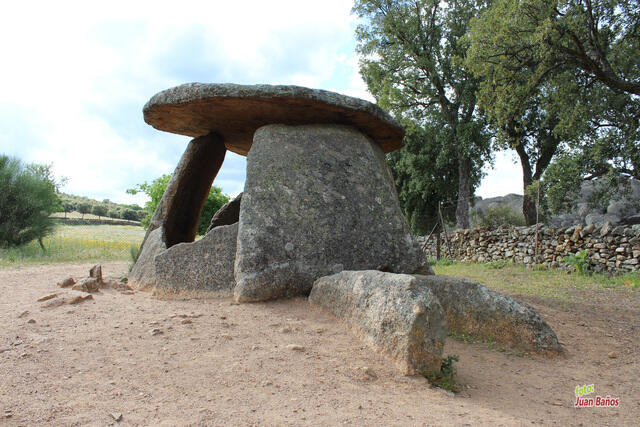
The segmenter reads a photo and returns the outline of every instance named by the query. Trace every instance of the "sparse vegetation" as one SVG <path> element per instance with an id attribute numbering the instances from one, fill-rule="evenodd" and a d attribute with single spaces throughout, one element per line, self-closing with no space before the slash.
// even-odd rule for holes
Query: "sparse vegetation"
<path id="1" fill-rule="evenodd" d="M 640 274 L 634 273 L 610 276 L 604 274 L 580 275 L 574 274 L 568 275 L 566 271 L 555 269 L 537 269 L 509 263 L 499 269 L 493 268 L 486 264 L 479 264 L 467 262 L 454 262 L 448 265 L 434 263 L 432 265 L 436 274 L 443 274 L 456 277 L 460 277 L 479 282 L 491 288 L 508 293 L 537 296 L 553 301 L 562 303 L 571 302 L 578 293 L 577 290 L 600 290 L 612 288 L 634 292 L 640 291 Z"/>
<path id="2" fill-rule="evenodd" d="M 129 260 L 131 245 L 139 245 L 144 235 L 143 227 L 133 226 L 99 225 L 83 226 L 62 226 L 57 227 L 52 235 L 43 239 L 43 244 L 46 249 L 45 253 L 41 250 L 37 242 L 33 241 L 20 247 L 14 248 L 0 249 L 0 267 L 16 267 L 29 264 L 66 263 L 85 262 L 95 262 L 111 260 Z"/>
<path id="3" fill-rule="evenodd" d="M 130 257 L 131 261 L 128 269 L 129 271 L 130 272 L 137 261 L 139 257 L 141 248 L 141 244 L 131 244 L 129 249 Z"/>
<path id="4" fill-rule="evenodd" d="M 454 363 L 459 361 L 458 355 L 450 355 L 442 359 L 442 362 L 440 372 L 436 373 L 431 372 L 423 374 L 431 384 L 437 387 L 454 392 L 455 393 L 459 392 L 460 390 L 455 378 L 456 374 Z"/>
<path id="5" fill-rule="evenodd" d="M 588 273 L 588 266 L 589 268 L 587 257 L 587 253 L 585 249 L 577 253 L 567 256 L 563 258 L 563 261 L 573 266 L 580 275 L 584 275 Z"/>
<path id="6" fill-rule="evenodd" d="M 498 205 L 487 208 L 483 211 L 478 211 L 474 213 L 474 219 L 477 225 L 489 227 L 497 227 L 502 225 L 521 226 L 525 226 L 525 217 L 519 212 L 518 212 L 508 205 Z"/>

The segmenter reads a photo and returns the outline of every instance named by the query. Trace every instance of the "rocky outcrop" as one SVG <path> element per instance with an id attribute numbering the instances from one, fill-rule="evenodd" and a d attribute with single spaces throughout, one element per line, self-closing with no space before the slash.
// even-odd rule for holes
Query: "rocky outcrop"
<path id="1" fill-rule="evenodd" d="M 541 353 L 550 352 L 561 352 L 562 348 L 554 332 L 542 319 L 533 307 L 474 282 L 463 279 L 439 275 L 432 276 L 417 276 L 418 286 L 427 286 L 438 299 L 443 309 L 446 314 L 449 330 L 459 334 L 468 334 L 477 338 L 494 341 L 516 349 Z"/>
<path id="2" fill-rule="evenodd" d="M 354 128 L 336 125 L 319 125 L 297 126 L 271 125 L 260 128 L 256 133 L 247 163 L 247 175 L 240 213 L 235 271 L 236 285 L 234 296 L 239 301 L 259 301 L 296 295 L 308 295 L 316 278 L 343 270 L 359 270 L 372 269 L 411 274 L 425 262 L 424 255 L 410 234 L 407 224 L 399 205 L 392 176 L 380 146 Z"/>
<path id="3" fill-rule="evenodd" d="M 355 334 L 370 346 L 393 359 L 400 370 L 407 375 L 424 374 L 430 372 L 438 372 L 440 368 L 442 353 L 447 334 L 447 321 L 440 303 L 428 287 L 422 286 L 415 276 L 374 271 L 345 271 L 318 279 L 315 283 L 309 298 L 310 303 L 327 311 L 348 324 Z"/>
<path id="4" fill-rule="evenodd" d="M 239 216 L 242 193 L 241 193 L 232 200 L 228 202 L 219 209 L 213 216 L 209 227 L 207 232 L 211 231 L 213 228 L 226 225 L 230 225 L 239 222 Z"/>
<path id="5" fill-rule="evenodd" d="M 462 261 L 469 261 L 482 263 L 502 260 L 525 265 L 543 264 L 552 268 L 570 268 L 563 258 L 586 250 L 586 262 L 589 269 L 596 272 L 616 272 L 640 271 L 640 225 L 626 226 L 614 226 L 606 222 L 603 226 L 574 226 L 560 229 L 542 226 L 538 227 L 538 247 L 536 252 L 536 227 L 518 227 L 480 228 L 456 231 L 441 237 L 442 246 L 441 255 Z M 436 236 L 432 236 L 430 240 L 419 238 L 427 257 L 436 258 Z"/>
<path id="6" fill-rule="evenodd" d="M 575 195 L 575 208 L 570 212 L 551 216 L 546 222 L 550 225 L 561 228 L 565 228 L 577 225 L 587 225 L 601 226 L 607 222 L 616 225 L 630 222 L 627 218 L 640 214 L 640 180 L 630 179 L 625 183 L 621 183 L 618 189 L 612 189 L 616 192 L 606 205 L 596 205 L 592 199 L 600 192 L 611 192 L 610 183 L 605 180 L 585 181 Z M 513 212 L 522 214 L 522 207 L 523 195 L 509 194 L 505 196 L 486 198 L 477 197 L 471 210 L 471 218 L 477 217 L 474 213 L 484 212 L 488 209 L 507 205 Z"/>
<path id="7" fill-rule="evenodd" d="M 234 264 L 238 224 L 216 227 L 201 239 L 191 243 L 180 243 L 157 255 L 154 259 L 156 283 L 156 287 L 162 289 L 179 289 L 215 292 L 224 295 L 231 295 L 235 284 L 234 275 Z"/>

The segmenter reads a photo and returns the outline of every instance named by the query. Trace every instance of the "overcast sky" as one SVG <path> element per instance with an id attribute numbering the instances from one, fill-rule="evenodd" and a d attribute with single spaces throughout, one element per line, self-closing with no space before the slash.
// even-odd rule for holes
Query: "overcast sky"
<path id="1" fill-rule="evenodd" d="M 355 19 L 350 13 L 352 0 L 293 1 L 140 1 L 74 2 L 52 1 L 4 2 L 0 19 L 0 43 L 2 59 L 0 70 L 0 153 L 18 157 L 27 162 L 51 163 L 56 175 L 69 178 L 62 191 L 101 200 L 107 198 L 121 203 L 144 202 L 144 198 L 127 195 L 124 190 L 172 171 L 190 138 L 158 131 L 145 124 L 142 117 L 142 107 L 151 96 L 164 89 L 188 82 L 292 84 L 324 89 L 372 100 L 358 74 L 354 35 Z M 488 197 L 521 191 L 521 175 L 510 154 L 501 155 L 478 191 L 479 196 Z M 229 152 L 215 182 L 226 194 L 235 195 L 244 189 L 245 158 Z"/>

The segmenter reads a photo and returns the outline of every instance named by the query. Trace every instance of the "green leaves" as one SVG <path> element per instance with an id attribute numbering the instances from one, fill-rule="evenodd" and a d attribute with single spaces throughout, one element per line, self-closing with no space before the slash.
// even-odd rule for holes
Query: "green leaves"
<path id="1" fill-rule="evenodd" d="M 144 207 L 145 215 L 141 221 L 144 228 L 147 228 L 171 178 L 171 175 L 166 174 L 157 178 L 150 183 L 144 182 L 131 189 L 127 189 L 127 194 L 138 194 L 140 191 L 151 198 L 146 203 Z M 198 234 L 203 235 L 205 234 L 213 214 L 229 200 L 228 196 L 224 195 L 219 187 L 212 186 L 206 199 L 200 216 L 200 220 L 198 228 Z"/>
<path id="2" fill-rule="evenodd" d="M 489 136 L 483 119 L 476 107 L 476 90 L 480 81 L 465 68 L 466 46 L 463 39 L 472 16 L 485 7 L 485 1 L 459 0 L 444 2 L 433 0 L 356 0 L 353 11 L 362 19 L 356 31 L 358 43 L 357 49 L 361 56 L 360 71 L 369 89 L 381 107 L 387 109 L 409 129 L 421 129 L 431 135 L 418 131 L 408 135 L 405 142 L 414 146 L 430 144 L 434 146 L 424 151 L 411 149 L 401 150 L 390 157 L 398 186 L 400 199 L 414 230 L 423 230 L 435 217 L 433 209 L 438 200 L 458 199 L 461 206 L 456 220 L 460 226 L 468 227 L 468 204 L 484 161 L 489 158 Z M 434 176 L 439 184 L 445 176 L 448 181 L 442 191 L 432 191 L 435 187 L 423 188 Z M 420 194 L 416 188 L 422 188 L 426 193 Z M 428 216 L 420 221 L 420 216 Z"/>
<path id="3" fill-rule="evenodd" d="M 56 184 L 49 166 L 35 165 L 23 166 L 19 160 L 0 155 L 0 246 L 18 246 L 29 242 L 35 239 L 41 239 L 53 231 L 54 223 L 50 215 L 60 209 L 61 203 L 55 192 Z"/>

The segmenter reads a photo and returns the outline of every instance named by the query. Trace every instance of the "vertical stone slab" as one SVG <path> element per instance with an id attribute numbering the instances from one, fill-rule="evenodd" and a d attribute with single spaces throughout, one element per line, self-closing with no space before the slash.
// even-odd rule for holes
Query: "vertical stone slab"
<path id="1" fill-rule="evenodd" d="M 424 264 L 424 255 L 412 237 L 398 202 L 392 175 L 379 145 L 352 127 L 337 125 L 306 125 L 302 126 L 268 125 L 257 130 L 247 161 L 247 175 L 240 213 L 235 269 L 236 287 L 233 295 L 239 301 L 259 301 L 283 297 L 308 294 L 317 278 L 343 270 L 362 270 L 371 269 L 410 274 Z"/>
<path id="2" fill-rule="evenodd" d="M 202 238 L 194 242 L 177 244 L 156 256 L 155 261 L 156 288 L 163 289 L 174 289 L 213 292 L 223 296 L 231 296 L 235 285 L 234 274 L 234 265 L 238 225 L 236 224 L 220 226 L 213 229 Z"/>
<path id="3" fill-rule="evenodd" d="M 213 181 L 223 163 L 226 151 L 222 137 L 214 132 L 191 140 L 177 166 L 150 223 L 140 249 L 140 255 L 129 276 L 132 283 L 139 287 L 147 287 L 155 285 L 155 271 L 154 260 L 155 256 L 173 245 L 183 242 L 192 242 L 196 234 L 201 211 Z"/>
<path id="4" fill-rule="evenodd" d="M 154 261 L 156 255 L 163 253 L 167 248 L 164 239 L 163 232 L 164 230 L 162 226 L 153 230 L 148 234 L 142 247 L 138 258 L 136 262 L 128 276 L 128 282 L 135 287 L 141 289 L 152 287 L 156 284 L 155 266 Z"/>
<path id="5" fill-rule="evenodd" d="M 196 235 L 200 214 L 210 188 L 225 158 L 226 150 L 222 137 L 214 132 L 194 139 L 188 145 L 175 170 L 151 221 L 145 237 L 145 241 L 150 232 L 159 227 L 164 225 L 166 243 L 168 247 L 181 242 L 192 242 Z"/>

